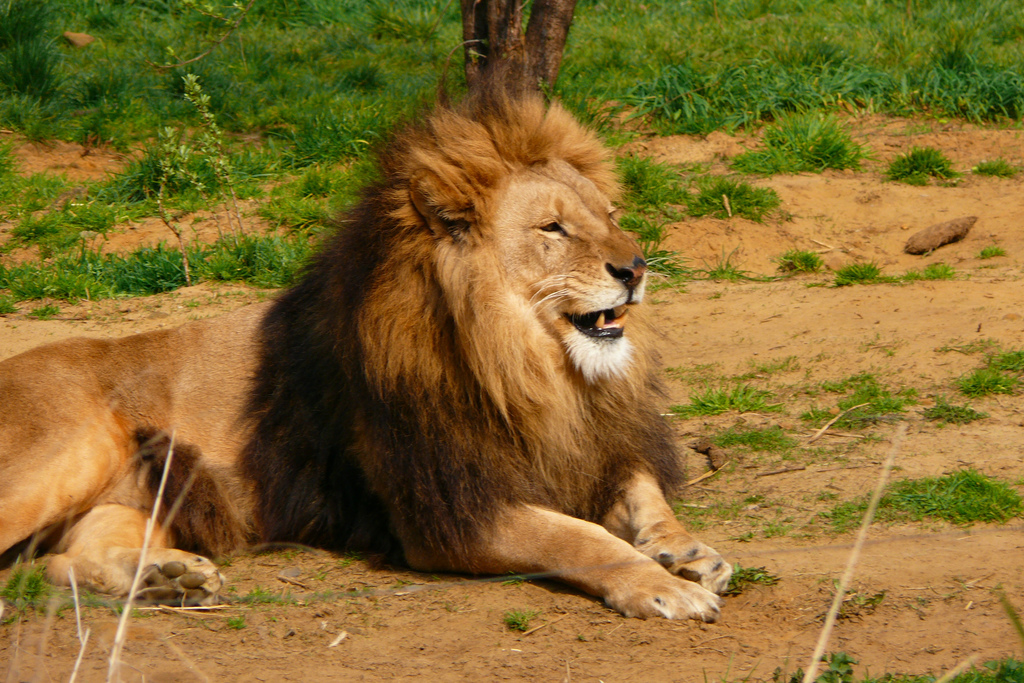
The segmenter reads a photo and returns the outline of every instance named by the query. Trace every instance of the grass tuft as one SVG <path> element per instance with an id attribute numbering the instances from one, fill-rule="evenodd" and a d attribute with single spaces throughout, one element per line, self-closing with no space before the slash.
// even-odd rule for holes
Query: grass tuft
<path id="1" fill-rule="evenodd" d="M 737 563 L 734 567 L 733 573 L 727 588 L 722 594 L 726 596 L 738 596 L 753 586 L 773 586 L 780 582 L 780 577 L 771 573 L 764 567 L 743 567 Z"/>
<path id="2" fill-rule="evenodd" d="M 703 415 L 715 415 L 730 411 L 745 412 L 776 411 L 781 409 L 780 404 L 769 404 L 773 396 L 770 392 L 758 389 L 746 384 L 741 384 L 731 389 L 709 387 L 699 394 L 690 394 L 690 404 L 683 406 L 674 406 L 670 409 L 674 414 L 686 418 Z"/>
<path id="3" fill-rule="evenodd" d="M 503 622 L 507 629 L 514 631 L 524 632 L 529 630 L 531 621 L 539 615 L 539 612 L 535 610 L 517 609 L 505 611 L 503 618 Z"/>
<path id="4" fill-rule="evenodd" d="M 712 440 L 717 446 L 725 448 L 741 446 L 753 451 L 766 452 L 787 452 L 798 445 L 798 441 L 787 435 L 781 427 L 774 426 L 763 429 L 743 429 L 731 428 L 714 436 Z"/>
<path id="5" fill-rule="evenodd" d="M 15 613 L 22 613 L 28 609 L 41 607 L 52 591 L 52 587 L 47 580 L 45 574 L 45 568 L 41 565 L 19 565 L 14 568 L 0 594 L 0 597 L 12 607 Z"/>
<path id="6" fill-rule="evenodd" d="M 766 215 L 778 208 L 781 200 L 772 188 L 755 187 L 746 182 L 734 178 L 719 176 L 704 176 L 696 182 L 697 193 L 686 193 L 685 202 L 689 215 L 697 217 L 709 216 L 722 219 L 738 216 L 757 222 L 762 222 Z"/>
<path id="7" fill-rule="evenodd" d="M 1013 394 L 1020 383 L 1020 378 L 1006 374 L 993 367 L 983 367 L 959 378 L 956 383 L 960 392 L 966 396 L 976 398 L 994 394 Z"/>
<path id="8" fill-rule="evenodd" d="M 813 252 L 793 249 L 785 252 L 776 260 L 777 268 L 780 272 L 789 274 L 818 272 L 824 264 L 820 256 Z"/>
<path id="9" fill-rule="evenodd" d="M 927 147 L 914 147 L 908 152 L 898 156 L 890 162 L 886 175 L 887 180 L 902 182 L 913 185 L 925 185 L 931 177 L 943 180 L 950 180 L 962 175 L 953 169 L 951 161 L 938 149 Z"/>
<path id="10" fill-rule="evenodd" d="M 1018 172 L 1018 168 L 1001 158 L 979 162 L 972 170 L 975 174 L 986 176 L 1004 178 L 1013 178 Z"/>
<path id="11" fill-rule="evenodd" d="M 871 262 L 850 264 L 841 268 L 835 272 L 835 277 L 834 284 L 838 287 L 856 284 L 868 284 L 884 281 L 881 275 L 881 271 L 877 264 Z"/>
<path id="12" fill-rule="evenodd" d="M 997 257 L 1003 257 L 1007 255 L 1003 248 L 996 245 L 989 245 L 982 249 L 978 256 L 979 259 L 985 260 Z"/>
<path id="13" fill-rule="evenodd" d="M 940 396 L 935 398 L 935 405 L 923 410 L 922 414 L 926 419 L 944 424 L 965 424 L 988 417 L 987 413 L 977 411 L 966 405 L 956 405 L 949 403 L 945 397 Z"/>
<path id="14" fill-rule="evenodd" d="M 851 138 L 848 132 L 835 116 L 813 112 L 785 114 L 765 130 L 762 149 L 741 154 L 733 159 L 732 166 L 737 172 L 764 175 L 784 173 L 821 172 L 827 169 L 857 169 L 867 154 L 866 149 Z"/>
<path id="15" fill-rule="evenodd" d="M 889 486 L 879 505 L 876 521 L 887 523 L 936 519 L 959 525 L 965 525 L 977 522 L 1005 522 L 1015 517 L 1024 516 L 1024 500 L 1014 489 L 1004 482 L 990 478 L 972 469 L 968 469 L 941 476 L 895 482 Z M 842 533 L 858 526 L 868 503 L 868 496 L 859 499 L 845 502 L 822 514 L 835 532 Z"/>

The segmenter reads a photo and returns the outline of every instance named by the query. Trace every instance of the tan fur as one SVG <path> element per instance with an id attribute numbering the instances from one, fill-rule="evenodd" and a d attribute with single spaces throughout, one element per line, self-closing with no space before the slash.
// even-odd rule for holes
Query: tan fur
<path id="1" fill-rule="evenodd" d="M 482 507 L 459 523 L 418 519 L 401 501 L 429 483 L 386 458 L 371 408 L 353 404 L 349 451 L 386 511 L 409 564 L 425 570 L 552 572 L 628 615 L 715 620 L 730 566 L 681 528 L 664 499 L 663 487 L 675 484 L 673 454 L 657 412 L 657 363 L 642 306 L 645 268 L 638 247 L 614 222 L 613 204 L 618 189 L 607 151 L 561 107 L 529 97 L 490 99 L 487 107 L 440 108 L 421 125 L 404 131 L 383 158 L 385 184 L 354 213 L 367 239 L 386 242 L 366 280 L 358 282 L 360 305 L 342 316 L 350 339 L 339 328 L 335 342 L 359 349 L 358 371 L 372 402 L 403 407 L 410 391 L 436 408 L 429 428 L 482 446 L 461 458 L 495 488 L 477 494 Z M 184 443 L 213 482 L 207 488 L 215 499 L 226 490 L 227 539 L 266 531 L 275 512 L 270 483 L 253 473 L 285 456 L 286 445 L 271 444 L 254 455 L 246 450 L 261 437 L 259 422 L 274 406 L 260 402 L 256 375 L 274 391 L 274 334 L 294 334 L 292 301 L 312 292 L 323 307 L 339 306 L 335 270 L 371 251 L 342 234 L 321 254 L 304 282 L 273 306 L 255 306 L 222 318 L 112 341 L 72 340 L 29 351 L 0 365 L 0 552 L 41 532 L 57 538 L 50 577 L 62 581 L 69 567 L 98 589 L 123 594 L 137 558 L 144 520 L 154 500 L 137 452 L 139 433 L 158 429 Z M 597 339 L 577 325 L 613 309 L 624 335 Z M 159 562 L 204 560 L 178 552 L 173 524 L 155 538 Z M 441 463 L 438 474 L 455 486 L 474 485 Z M 214 593 L 221 582 L 214 568 L 197 565 Z M 441 547 L 435 538 L 450 537 L 465 547 Z M 448 502 L 434 499 L 425 504 L 433 515 Z M 645 453 L 644 448 L 665 443 L 665 452 Z M 325 326 L 332 310 L 310 324 Z M 349 347 L 335 350 L 347 362 Z"/>

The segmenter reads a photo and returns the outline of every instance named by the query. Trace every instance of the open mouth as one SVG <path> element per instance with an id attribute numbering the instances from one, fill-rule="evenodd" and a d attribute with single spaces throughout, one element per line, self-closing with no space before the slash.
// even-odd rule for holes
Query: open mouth
<path id="1" fill-rule="evenodd" d="M 590 337 L 600 339 L 612 339 L 623 336 L 625 318 L 628 312 L 627 306 L 625 305 L 612 309 L 608 309 L 582 314 L 565 314 L 570 322 L 581 332 Z"/>

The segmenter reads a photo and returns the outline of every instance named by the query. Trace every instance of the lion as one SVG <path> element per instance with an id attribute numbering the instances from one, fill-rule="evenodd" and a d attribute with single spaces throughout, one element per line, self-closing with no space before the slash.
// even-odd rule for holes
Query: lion
<path id="1" fill-rule="evenodd" d="M 72 568 L 77 581 L 117 596 L 129 593 L 143 547 L 146 525 L 165 477 L 161 510 L 146 556 L 139 599 L 200 604 L 216 602 L 225 579 L 208 557 L 238 551 L 258 542 L 300 543 L 332 550 L 369 550 L 423 572 L 544 574 L 591 594 L 626 616 L 716 621 L 732 569 L 719 554 L 687 533 L 665 500 L 686 481 L 670 429 L 658 412 L 663 396 L 652 331 L 643 311 L 648 266 L 637 244 L 617 225 L 617 183 L 608 150 L 558 103 L 546 104 L 540 96 L 495 89 L 452 104 L 444 102 L 397 133 L 379 155 L 380 175 L 314 256 L 297 284 L 272 301 L 211 319 L 113 340 L 73 339 L 44 346 L 0 362 L 0 551 L 37 541 L 52 552 L 46 567 L 51 581 L 66 584 Z"/>

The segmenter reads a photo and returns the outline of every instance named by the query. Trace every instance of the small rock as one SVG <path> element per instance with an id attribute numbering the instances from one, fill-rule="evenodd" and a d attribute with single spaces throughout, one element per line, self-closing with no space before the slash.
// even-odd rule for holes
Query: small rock
<path id="1" fill-rule="evenodd" d="M 912 235 L 907 242 L 904 248 L 905 253 L 916 255 L 928 253 L 942 246 L 962 240 L 968 233 L 977 220 L 977 216 L 968 216 L 931 226 Z"/>
<path id="2" fill-rule="evenodd" d="M 66 31 L 61 35 L 70 45 L 76 48 L 82 48 L 95 41 L 94 37 L 88 34 L 78 32 Z"/>

